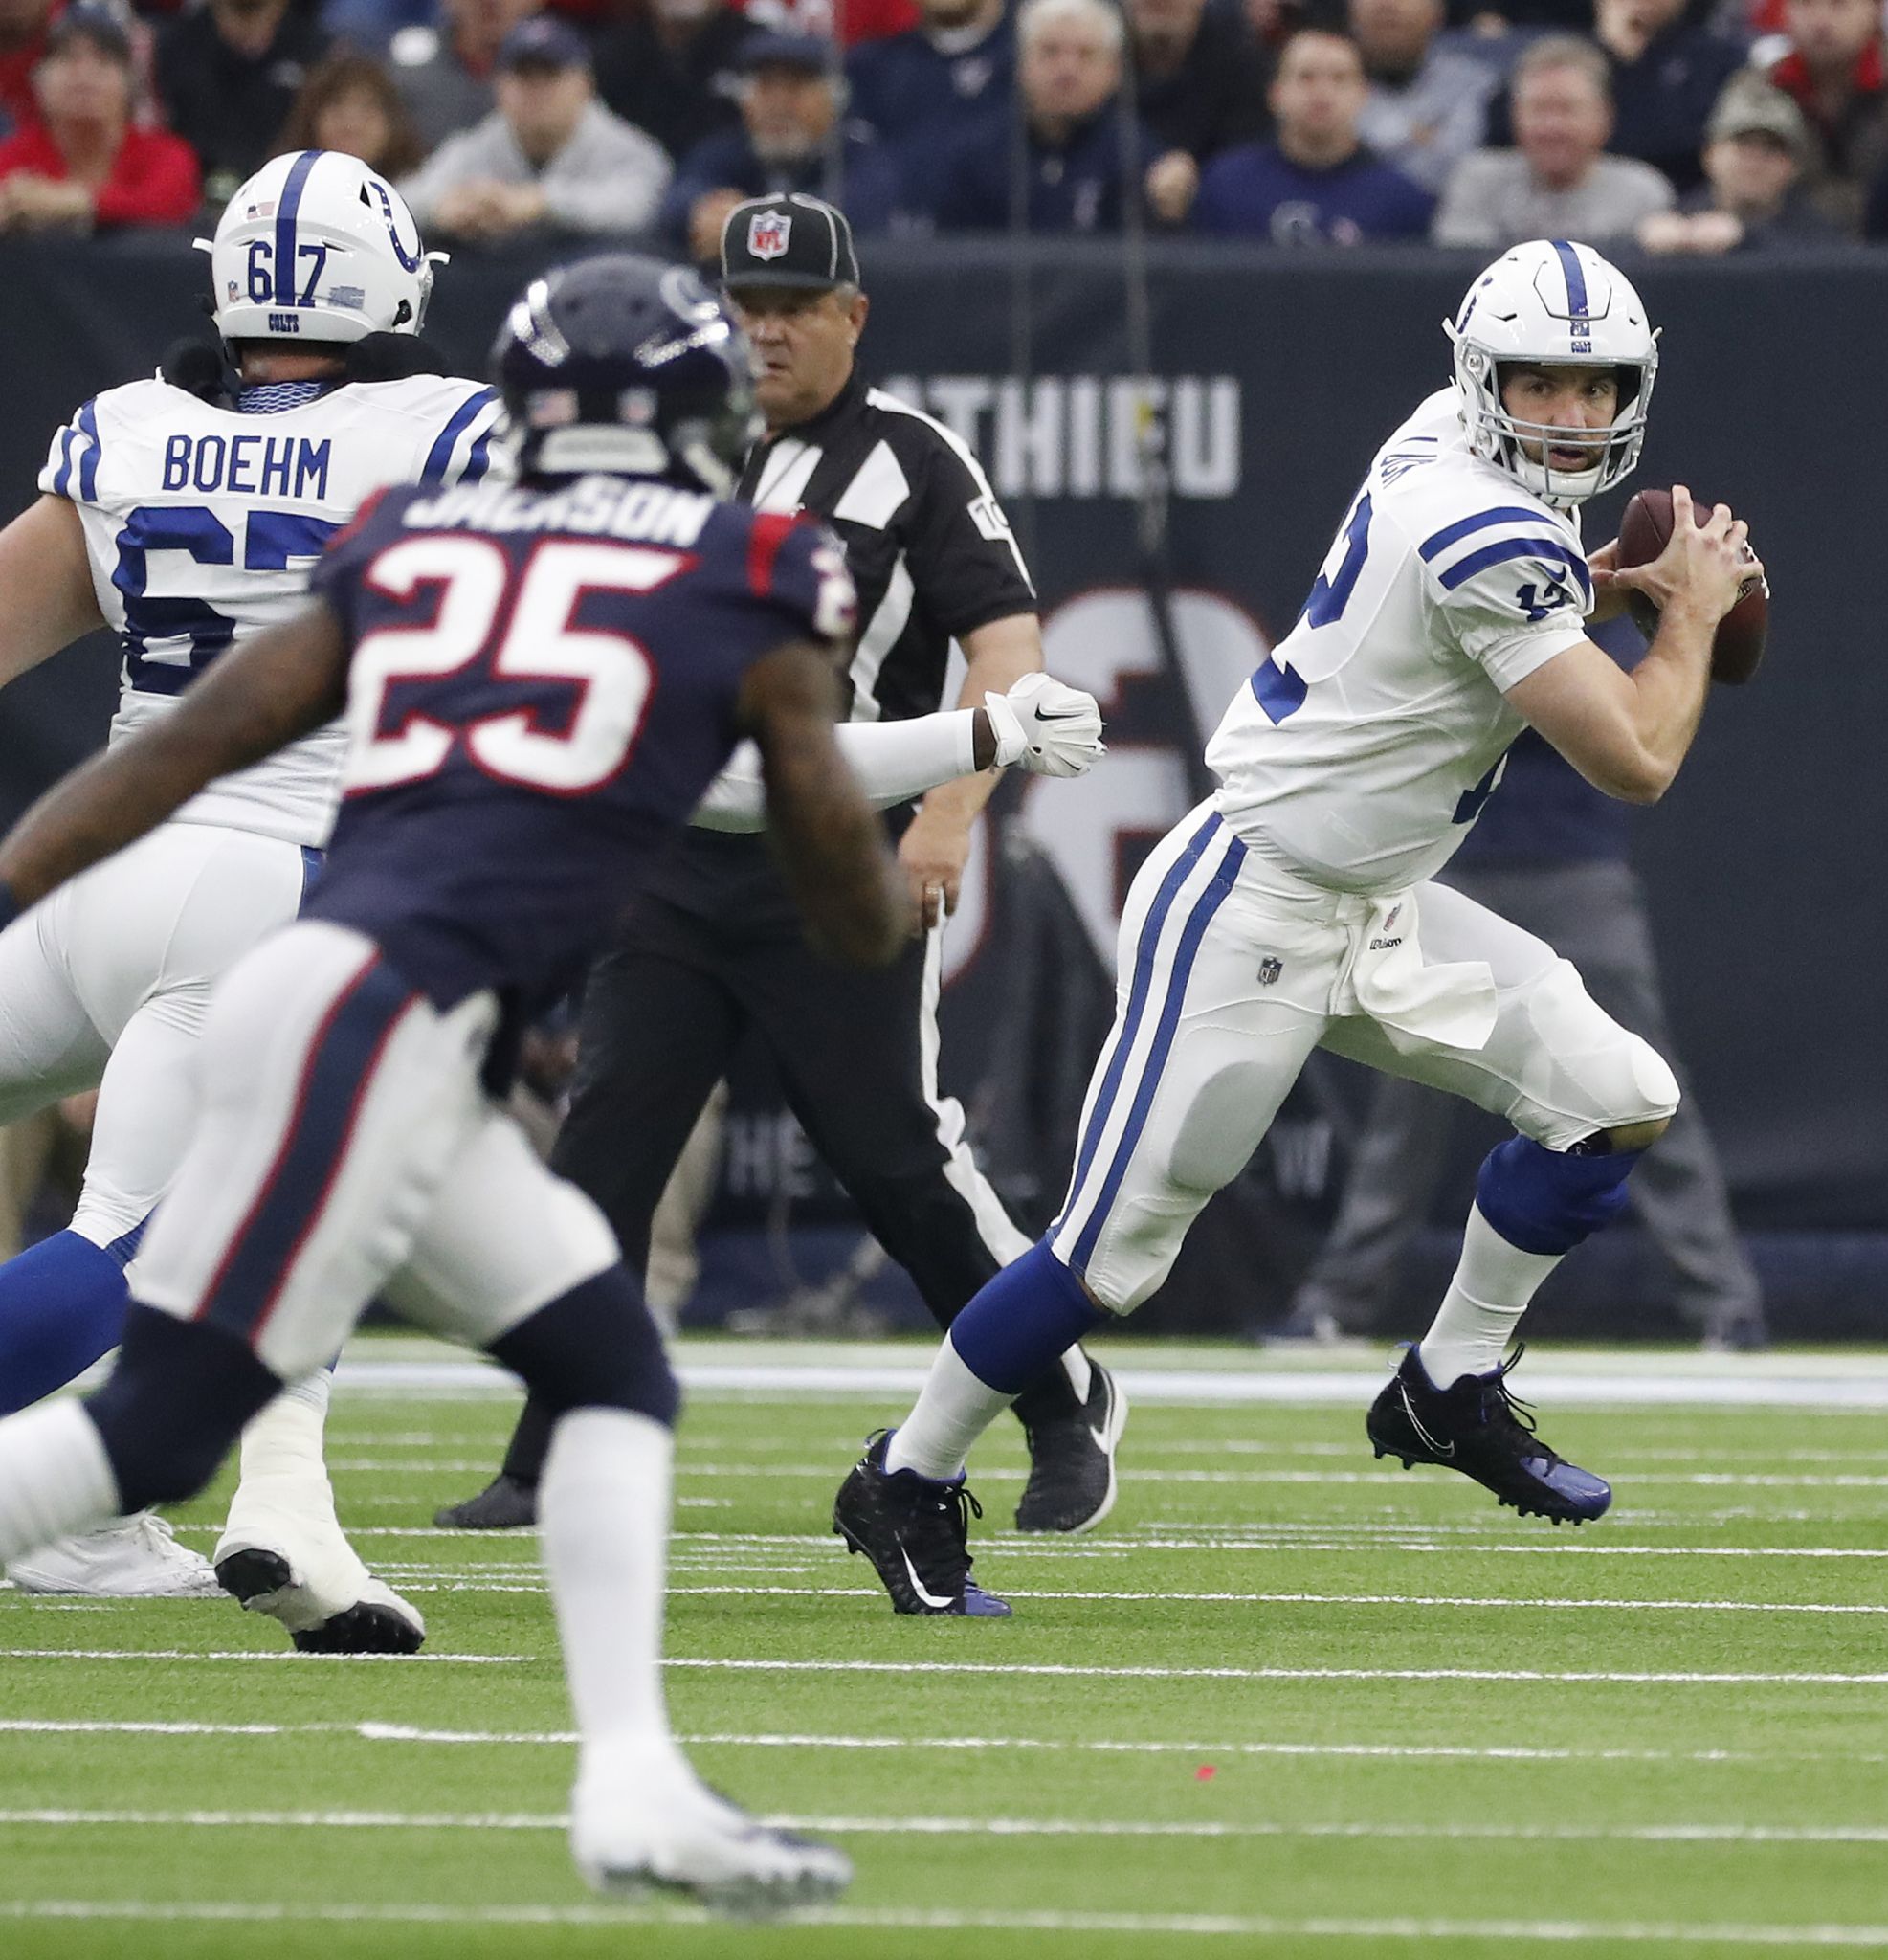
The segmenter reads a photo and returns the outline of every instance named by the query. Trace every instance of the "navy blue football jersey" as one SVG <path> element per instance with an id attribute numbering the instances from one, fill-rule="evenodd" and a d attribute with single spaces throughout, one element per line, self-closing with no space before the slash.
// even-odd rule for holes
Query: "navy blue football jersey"
<path id="1" fill-rule="evenodd" d="M 810 519 L 768 515 L 664 484 L 594 475 L 555 489 L 504 483 L 388 492 L 333 543 L 311 583 L 347 630 L 349 749 L 330 858 L 303 912 L 369 933 L 407 977 L 443 1008 L 484 987 L 527 1003 L 566 989 L 609 935 L 650 863 L 688 817 L 740 738 L 735 704 L 748 666 L 789 641 L 841 641 L 851 633 L 854 592 L 836 539 Z"/>

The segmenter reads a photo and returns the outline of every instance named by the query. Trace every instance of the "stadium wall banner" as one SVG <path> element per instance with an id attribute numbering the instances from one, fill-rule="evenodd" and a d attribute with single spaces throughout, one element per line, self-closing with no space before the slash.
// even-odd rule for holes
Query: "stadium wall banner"
<path id="1" fill-rule="evenodd" d="M 1142 855 L 1202 791 L 1198 747 L 1232 695 L 1292 621 L 1375 446 L 1450 369 L 1441 325 L 1477 266 L 1473 258 L 1415 252 L 1296 255 L 1158 243 L 1149 254 L 1150 360 L 1136 373 L 1123 259 L 1108 245 L 966 245 L 945 256 L 934 243 L 870 247 L 864 370 L 975 444 L 1041 589 L 1050 665 L 1103 699 L 1111 754 L 1088 780 L 1012 789 L 1002 840 L 983 851 L 950 944 L 959 997 L 1010 952 L 989 924 L 1013 865 L 1053 866 L 1076 925 L 1053 958 L 1110 969 L 1118 906 Z M 1743 1221 L 1765 1230 L 1888 1235 L 1888 918 L 1871 871 L 1888 830 L 1888 775 L 1878 756 L 1888 700 L 1878 588 L 1879 458 L 1888 443 L 1888 393 L 1850 384 L 1888 310 L 1888 254 L 1855 253 L 1777 264 L 1636 265 L 1633 271 L 1664 335 L 1650 433 L 1635 484 L 1683 481 L 1748 516 L 1776 594 L 1770 657 L 1754 686 L 1717 694 L 1693 758 L 1666 802 L 1633 819 L 1681 1059 L 1718 1134 Z M 168 341 L 201 327 L 202 260 L 169 239 L 0 248 L 0 342 L 8 350 L 8 413 L 0 419 L 0 510 L 23 508 L 53 431 L 90 393 L 149 371 Z M 86 648 L 0 695 L 0 809 L 9 815 L 102 734 L 114 690 L 109 653 Z M 1338 1074 L 1291 1109 L 1266 1179 L 1295 1217 L 1326 1207 L 1356 1090 Z M 473 372 L 507 302 L 537 260 L 461 254 L 441 278 L 427 330 Z M 946 1011 L 946 1077 L 976 1107 L 990 1018 Z M 1624 492 L 1587 512 L 1587 536 L 1609 537 Z M 794 1177 L 816 1205 L 818 1181 L 790 1147 Z M 751 1139 L 736 1159 L 754 1182 Z"/>

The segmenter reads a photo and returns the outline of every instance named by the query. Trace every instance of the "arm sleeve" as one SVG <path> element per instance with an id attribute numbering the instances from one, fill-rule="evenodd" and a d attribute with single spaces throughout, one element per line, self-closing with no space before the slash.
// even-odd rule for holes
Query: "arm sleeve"
<path id="1" fill-rule="evenodd" d="M 892 808 L 957 777 L 974 772 L 974 710 L 955 710 L 896 723 L 846 723 L 835 730 L 839 747 L 875 809 Z M 742 743 L 690 818 L 698 828 L 754 833 L 766 827 L 765 791 L 759 748 L 751 742 Z"/>
<path id="2" fill-rule="evenodd" d="M 97 473 L 101 447 L 95 399 L 86 401 L 54 437 L 46 463 L 38 477 L 37 486 L 41 493 L 68 498 L 76 503 L 91 502 L 96 497 Z"/>
<path id="3" fill-rule="evenodd" d="M 908 509 L 907 565 L 920 603 L 946 633 L 957 638 L 993 620 L 1037 611 L 1036 595 L 1010 524 L 980 464 L 966 445 L 940 430 L 936 435 L 918 496 Z"/>
<path id="4" fill-rule="evenodd" d="M 1586 638 L 1585 616 L 1592 605 L 1590 576 L 1579 548 L 1544 523 L 1533 528 L 1513 524 L 1485 527 L 1437 553 L 1429 568 L 1432 601 L 1439 612 L 1444 636 L 1484 670 L 1493 683 L 1504 693 L 1555 657 Z"/>
<path id="5" fill-rule="evenodd" d="M 448 487 L 481 480 L 489 465 L 490 443 L 502 414 L 497 391 L 485 387 L 469 392 L 442 423 L 420 462 L 415 481 L 426 487 Z"/>

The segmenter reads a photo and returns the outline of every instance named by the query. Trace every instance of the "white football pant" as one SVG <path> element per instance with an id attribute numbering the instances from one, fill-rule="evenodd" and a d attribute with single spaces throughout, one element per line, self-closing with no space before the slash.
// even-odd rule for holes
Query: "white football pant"
<path id="1" fill-rule="evenodd" d="M 1646 1041 L 1618 1025 L 1590 1000 L 1575 969 L 1543 942 L 1451 889 L 1430 882 L 1386 900 L 1340 894 L 1310 884 L 1249 849 L 1207 804 L 1188 814 L 1152 853 L 1132 885 L 1119 934 L 1118 1018 L 1090 1080 L 1071 1192 L 1050 1234 L 1052 1249 L 1113 1312 L 1131 1312 L 1166 1280 L 1194 1216 L 1251 1159 L 1314 1048 L 1322 1047 L 1388 1073 L 1464 1096 L 1550 1149 L 1564 1150 L 1599 1130 L 1671 1116 L 1680 1097 L 1670 1068 Z M 1400 1007 L 1386 1006 L 1377 975 L 1396 958 Z M 1451 1041 L 1480 1013 L 1480 1046 Z"/>
<path id="2" fill-rule="evenodd" d="M 537 1160 L 517 1123 L 486 1095 L 479 1075 L 499 1010 L 491 992 L 474 994 L 443 1013 L 396 974 L 366 937 L 330 923 L 299 922 L 249 954 L 217 989 L 196 1053 L 198 1119 L 186 1157 L 127 1276 L 136 1301 L 238 1334 L 277 1376 L 293 1381 L 335 1353 L 376 1294 L 411 1322 L 480 1348 L 619 1259 L 615 1239 L 596 1206 Z"/>
<path id="3" fill-rule="evenodd" d="M 195 1112 L 191 1058 L 216 980 L 265 937 L 296 918 L 316 855 L 294 844 L 215 826 L 171 823 L 60 888 L 0 933 L 0 1124 L 10 1123 L 58 1099 L 96 1086 L 100 1090 L 87 1172 L 71 1229 L 106 1247 L 149 1215 L 183 1154 Z"/>

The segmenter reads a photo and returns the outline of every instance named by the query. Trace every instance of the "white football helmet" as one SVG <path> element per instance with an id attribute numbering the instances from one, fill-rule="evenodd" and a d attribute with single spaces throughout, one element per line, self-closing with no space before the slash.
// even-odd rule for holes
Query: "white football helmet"
<path id="1" fill-rule="evenodd" d="M 1657 365 L 1656 335 L 1635 290 L 1620 272 L 1588 245 L 1541 239 L 1516 246 L 1475 278 L 1454 321 L 1443 323 L 1454 347 L 1455 374 L 1472 450 L 1556 507 L 1577 504 L 1621 481 L 1638 462 Z M 1499 368 L 1507 363 L 1545 366 L 1588 366 L 1617 370 L 1620 386 L 1618 412 L 1589 468 L 1575 473 L 1556 468 L 1545 457 L 1545 440 L 1558 432 L 1517 419 L 1502 406 Z M 1544 459 L 1537 462 L 1524 453 L 1523 438 L 1543 444 Z"/>
<path id="2" fill-rule="evenodd" d="M 446 254 L 425 252 L 413 215 L 396 189 L 356 158 L 334 151 L 305 150 L 275 157 L 237 189 L 219 221 L 213 241 L 195 241 L 211 254 L 214 321 L 224 340 L 298 339 L 315 343 L 351 343 L 377 331 L 417 332 L 424 319 L 436 263 L 445 263 Z"/>

